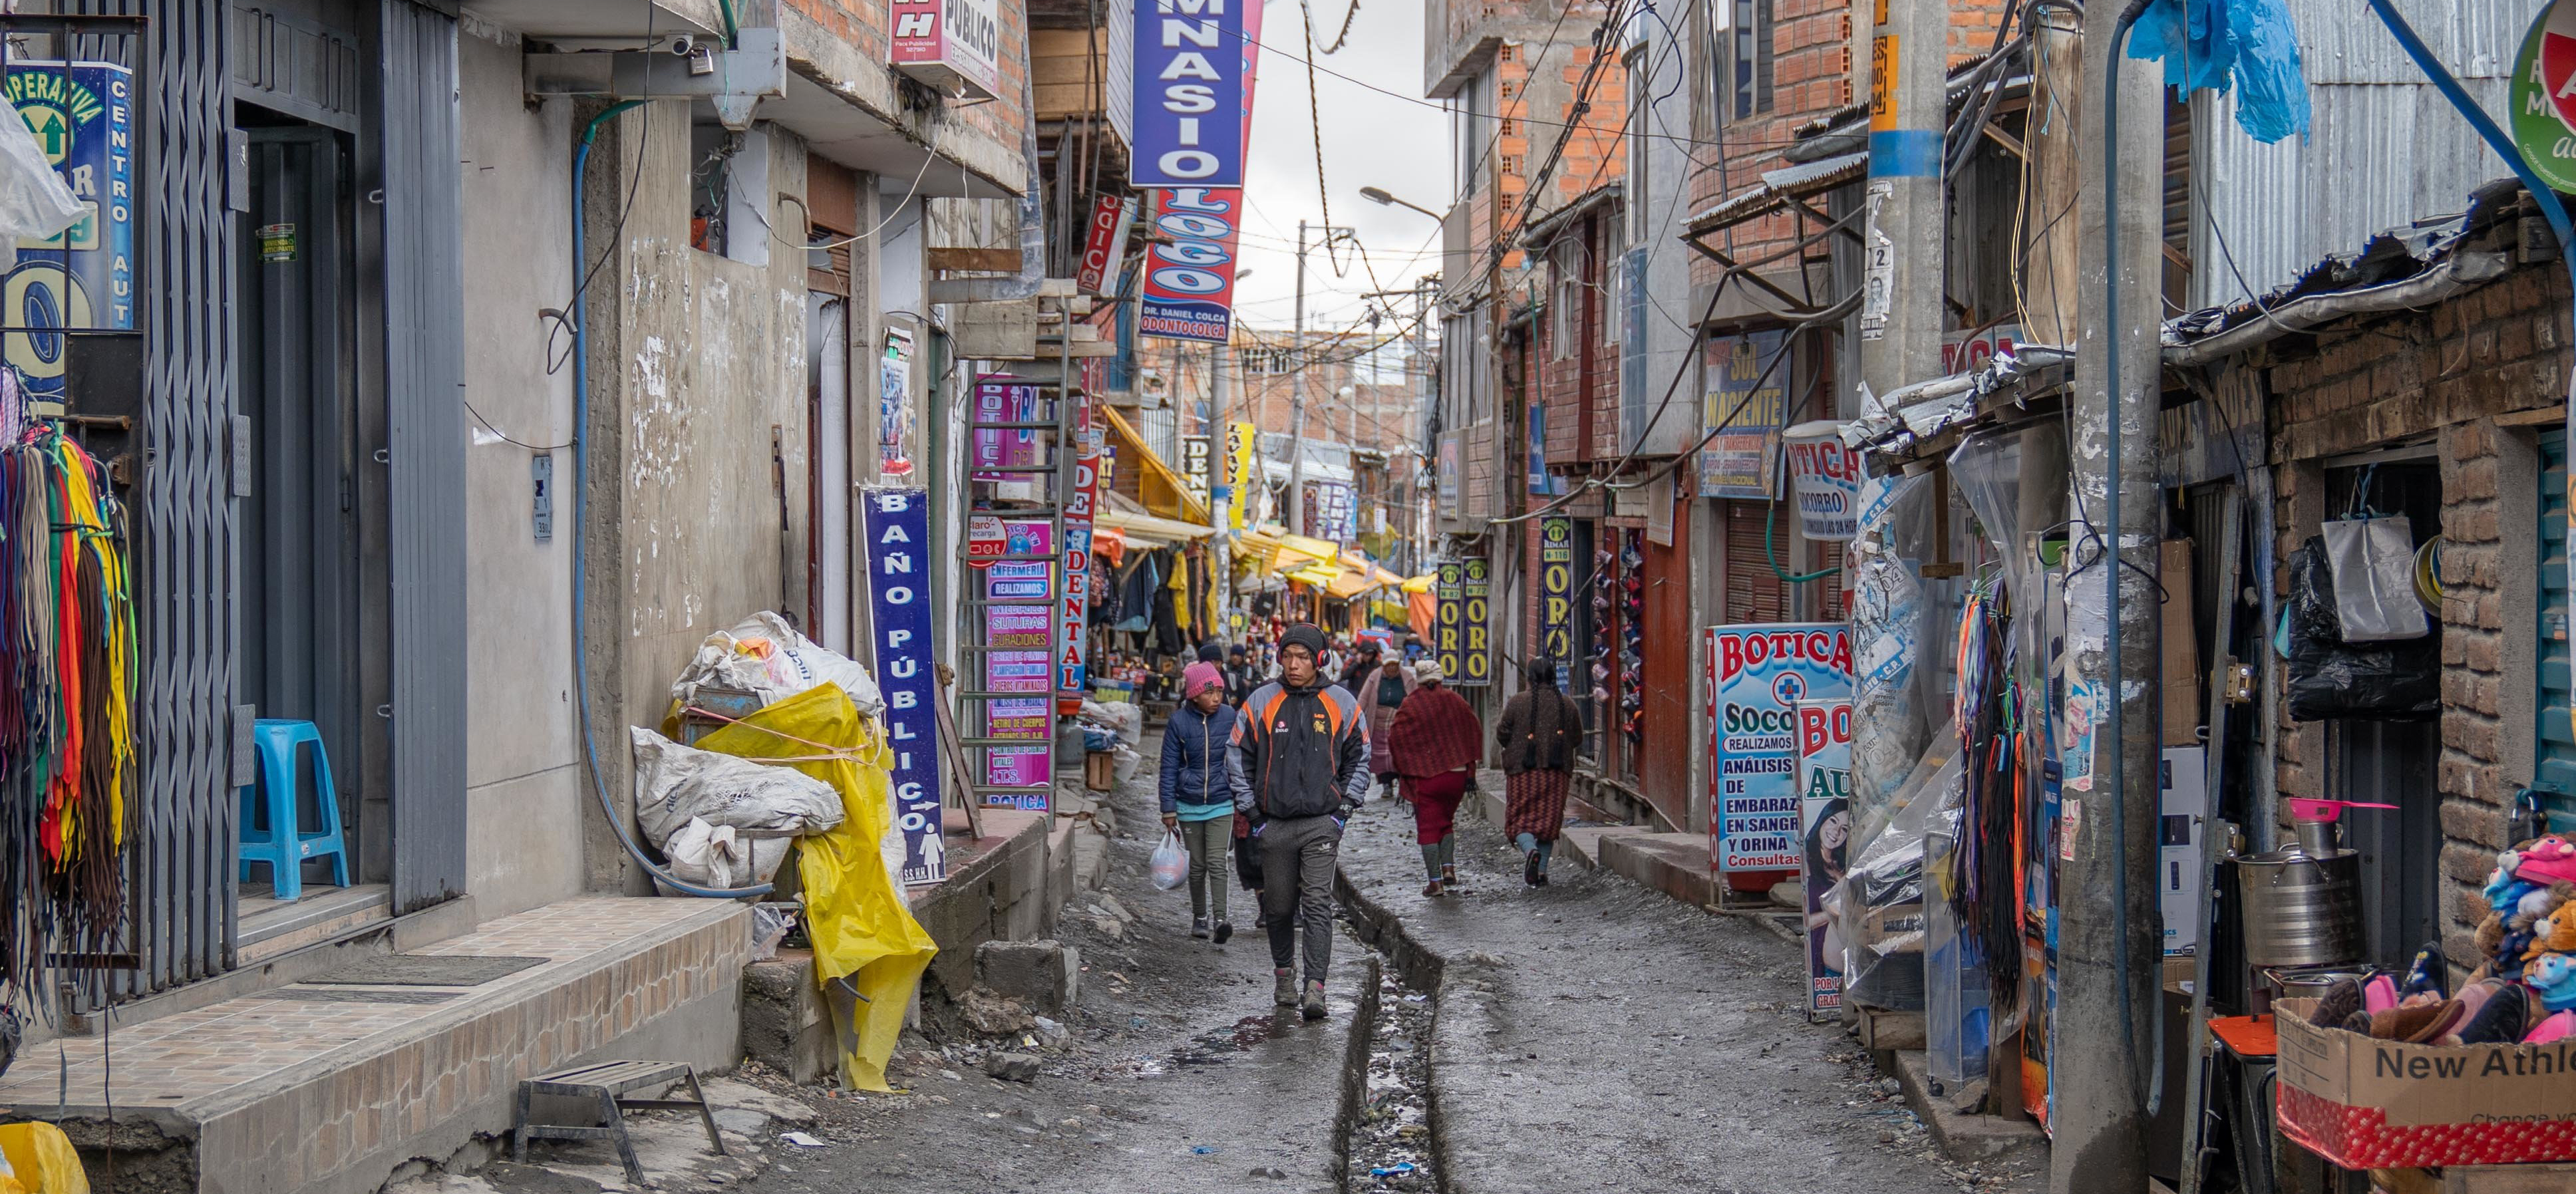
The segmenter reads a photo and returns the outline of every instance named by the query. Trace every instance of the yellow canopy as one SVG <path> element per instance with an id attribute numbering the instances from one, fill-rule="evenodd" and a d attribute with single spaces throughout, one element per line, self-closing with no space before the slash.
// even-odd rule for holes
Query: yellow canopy
<path id="1" fill-rule="evenodd" d="M 1432 591 L 1436 578 L 1436 573 L 1425 573 L 1420 575 L 1406 579 L 1401 582 L 1402 590 L 1407 593 L 1426 593 Z"/>
<path id="2" fill-rule="evenodd" d="M 1314 562 L 1285 573 L 1286 578 L 1322 588 L 1329 588 L 1341 577 L 1342 571 L 1339 566 L 1329 562 Z"/>
<path id="3" fill-rule="evenodd" d="M 1131 541 L 1149 546 L 1178 546 L 1192 540 L 1214 535 L 1214 528 L 1146 514 L 1137 514 L 1103 507 L 1096 515 L 1096 525 L 1118 531 Z"/>
<path id="4" fill-rule="evenodd" d="M 1144 506 L 1155 515 L 1205 527 L 1212 523 L 1208 503 L 1153 450 L 1114 407 L 1103 404 L 1096 408 L 1106 415 L 1109 425 L 1126 443 L 1139 465 L 1139 490 Z"/>

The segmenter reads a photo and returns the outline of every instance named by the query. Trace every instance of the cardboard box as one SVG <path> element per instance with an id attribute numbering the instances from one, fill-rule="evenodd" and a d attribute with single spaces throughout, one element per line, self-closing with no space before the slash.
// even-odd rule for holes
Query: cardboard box
<path id="1" fill-rule="evenodd" d="M 2384 1041 L 2306 1023 L 2315 1000 L 2289 999 L 2276 1004 L 2279 1047 L 2276 1116 L 2281 1134 L 2322 1158 L 2347 1170 L 2576 1160 L 2576 1038 L 2532 1046 L 2509 1044 L 2445 1047 Z"/>
<path id="2" fill-rule="evenodd" d="M 2158 888 L 2163 925 L 2163 953 L 2171 955 L 2193 951 L 2199 941 L 2199 893 L 2202 881 L 2202 826 L 2211 812 L 2206 783 L 2206 747 L 2164 748 L 2160 764 Z"/>

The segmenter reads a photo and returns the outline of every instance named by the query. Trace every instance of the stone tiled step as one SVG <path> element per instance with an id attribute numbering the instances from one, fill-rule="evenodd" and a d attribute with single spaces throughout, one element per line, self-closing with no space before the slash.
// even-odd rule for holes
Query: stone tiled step
<path id="1" fill-rule="evenodd" d="M 419 954 L 544 957 L 547 962 L 474 987 L 329 987 L 295 984 L 217 1003 L 95 1037 L 62 1041 L 68 1067 L 25 1065 L 0 1082 L 0 1106 L 23 1117 L 58 1118 L 84 1148 L 106 1143 L 111 1105 L 119 1172 L 158 1188 L 293 1194 L 369 1194 L 412 1157 L 444 1160 L 481 1135 L 506 1131 L 518 1080 L 568 1065 L 615 1057 L 686 1061 L 708 1070 L 732 1064 L 739 1051 L 739 975 L 749 947 L 749 907 L 734 902 L 594 897 L 542 906 L 412 951 Z"/>

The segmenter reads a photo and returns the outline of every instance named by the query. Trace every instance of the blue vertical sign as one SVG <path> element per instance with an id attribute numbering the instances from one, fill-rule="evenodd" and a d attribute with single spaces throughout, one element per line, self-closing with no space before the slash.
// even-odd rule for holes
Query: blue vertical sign
<path id="1" fill-rule="evenodd" d="M 1245 60 L 1245 4 L 1260 0 L 1134 0 L 1131 184 L 1137 187 L 1235 187 L 1243 184 Z"/>
<path id="2" fill-rule="evenodd" d="M 873 658 L 885 703 L 885 723 L 894 757 L 890 783 L 896 820 L 906 842 L 901 877 L 907 885 L 939 883 L 946 877 L 941 819 L 940 751 L 931 662 L 935 657 L 931 632 L 926 491 L 912 488 L 870 487 L 862 491 Z"/>
<path id="3" fill-rule="evenodd" d="M 0 326 L 9 327 L 0 355 L 19 370 L 33 395 L 57 399 L 63 394 L 65 337 L 28 328 L 132 329 L 134 325 L 133 181 L 135 120 L 131 70 L 109 62 L 22 61 L 9 64 L 4 90 L 49 162 L 89 212 L 58 238 L 18 242 L 17 259 L 0 288 Z"/>

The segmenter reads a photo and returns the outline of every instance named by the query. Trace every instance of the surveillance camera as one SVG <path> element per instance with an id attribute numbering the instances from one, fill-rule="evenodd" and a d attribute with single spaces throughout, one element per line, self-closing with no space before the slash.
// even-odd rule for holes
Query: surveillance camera
<path id="1" fill-rule="evenodd" d="M 693 36 L 682 34 L 673 36 L 668 43 L 668 50 L 677 57 L 688 57 L 693 51 L 695 44 Z"/>

